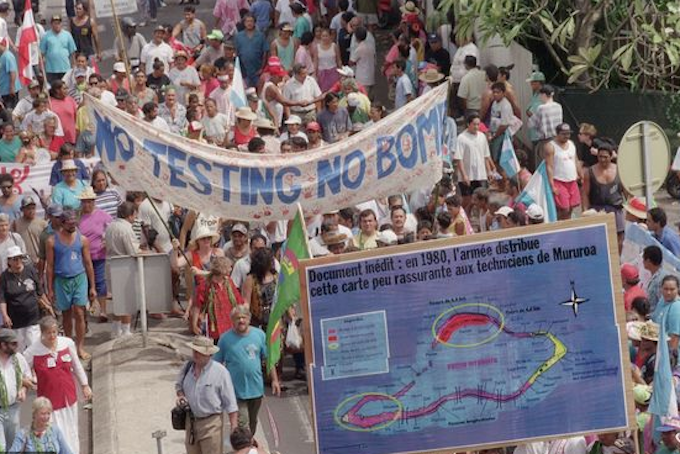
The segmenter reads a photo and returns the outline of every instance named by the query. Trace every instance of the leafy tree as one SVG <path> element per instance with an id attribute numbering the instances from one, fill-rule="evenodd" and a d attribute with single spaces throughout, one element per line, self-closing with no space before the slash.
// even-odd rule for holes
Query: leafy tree
<path id="1" fill-rule="evenodd" d="M 475 29 L 484 39 L 497 34 L 508 44 L 514 39 L 523 44 L 540 43 L 556 66 L 568 78 L 568 82 L 594 90 L 604 87 L 629 86 L 634 89 L 677 89 L 680 83 L 677 73 L 680 66 L 680 0 L 443 0 L 440 7 L 445 10 L 455 8 L 459 36 L 471 36 Z"/>

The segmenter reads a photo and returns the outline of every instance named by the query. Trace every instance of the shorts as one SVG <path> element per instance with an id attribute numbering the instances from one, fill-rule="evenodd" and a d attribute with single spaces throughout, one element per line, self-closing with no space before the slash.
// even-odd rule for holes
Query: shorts
<path id="1" fill-rule="evenodd" d="M 74 305 L 84 307 L 88 305 L 88 280 L 85 272 L 73 277 L 63 277 L 55 276 L 54 289 L 57 309 L 64 311 L 70 310 Z"/>
<path id="2" fill-rule="evenodd" d="M 558 209 L 567 210 L 580 205 L 581 201 L 580 193 L 577 181 L 566 182 L 558 180 L 553 180 L 555 186 L 558 190 L 559 194 L 554 194 L 555 202 Z"/>
<path id="3" fill-rule="evenodd" d="M 458 184 L 460 191 L 460 196 L 472 196 L 474 190 L 481 187 L 485 187 L 486 185 L 484 181 L 470 181 L 469 185 L 464 184 L 463 182 L 459 182 Z"/>
<path id="4" fill-rule="evenodd" d="M 106 297 L 107 295 L 106 269 L 106 259 L 100 259 L 98 260 L 92 260 L 93 264 L 95 281 L 95 285 L 97 296 L 102 297 Z"/>

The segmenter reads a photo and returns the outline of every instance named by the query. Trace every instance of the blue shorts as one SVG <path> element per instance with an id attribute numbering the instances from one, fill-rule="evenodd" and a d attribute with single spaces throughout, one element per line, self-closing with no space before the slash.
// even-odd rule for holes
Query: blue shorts
<path id="1" fill-rule="evenodd" d="M 105 275 L 105 269 L 106 259 L 100 259 L 98 260 L 92 260 L 93 264 L 95 281 L 95 285 L 97 296 L 102 297 L 107 297 L 107 285 Z"/>
<path id="2" fill-rule="evenodd" d="M 88 281 L 86 273 L 82 273 L 70 278 L 55 276 L 54 289 L 57 309 L 61 311 L 66 311 L 71 309 L 74 305 L 84 307 L 88 305 Z"/>

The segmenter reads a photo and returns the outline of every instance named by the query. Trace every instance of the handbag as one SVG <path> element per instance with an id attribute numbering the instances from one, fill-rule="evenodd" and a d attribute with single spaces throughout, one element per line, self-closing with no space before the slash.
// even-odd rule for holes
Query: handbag
<path id="1" fill-rule="evenodd" d="M 186 429 L 186 423 L 187 415 L 191 415 L 191 410 L 189 404 L 185 401 L 184 403 L 180 403 L 175 405 L 175 406 L 171 411 L 171 421 L 173 429 L 182 431 Z M 179 382 L 183 384 L 185 378 L 190 368 L 193 363 L 192 361 L 188 361 L 184 368 L 181 381 Z"/>

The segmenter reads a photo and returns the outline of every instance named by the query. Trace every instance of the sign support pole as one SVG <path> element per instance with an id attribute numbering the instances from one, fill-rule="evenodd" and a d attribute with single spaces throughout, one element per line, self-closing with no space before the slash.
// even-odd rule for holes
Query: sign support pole
<path id="1" fill-rule="evenodd" d="M 641 125 L 642 131 L 641 133 L 642 137 L 642 150 L 644 173 L 645 194 L 647 206 L 650 207 L 653 199 L 653 188 L 650 151 L 649 146 L 649 125 L 647 121 L 643 121 Z"/>

